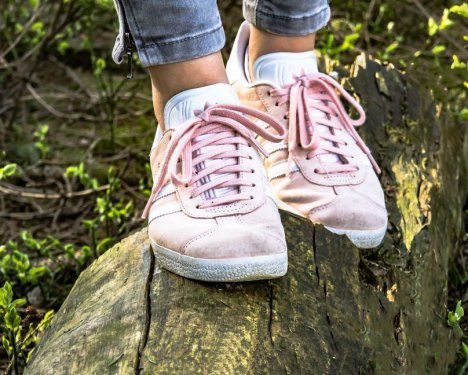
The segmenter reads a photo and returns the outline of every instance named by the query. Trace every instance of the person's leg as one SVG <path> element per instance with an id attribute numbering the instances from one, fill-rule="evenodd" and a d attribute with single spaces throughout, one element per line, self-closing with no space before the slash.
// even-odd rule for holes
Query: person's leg
<path id="1" fill-rule="evenodd" d="M 249 46 L 249 70 L 252 72 L 253 65 L 258 58 L 269 53 L 280 52 L 304 52 L 313 50 L 315 42 L 315 32 L 326 25 L 330 16 L 330 10 L 327 0 L 311 0 L 307 1 L 299 0 L 286 1 L 278 0 L 245 0 L 243 8 L 244 17 L 252 26 L 250 31 Z"/>
<path id="2" fill-rule="evenodd" d="M 129 45 L 128 38 L 132 41 L 130 48 L 136 47 L 141 64 L 148 69 L 151 77 L 155 113 L 159 123 L 160 127 L 164 129 L 163 116 L 163 109 L 166 102 L 175 95 L 186 90 L 214 84 L 227 82 L 224 66 L 220 52 L 225 42 L 225 38 L 219 14 L 215 0 L 192 1 L 188 0 L 116 0 L 116 7 L 119 14 L 120 30 L 114 50 L 114 60 L 118 63 L 122 62 L 123 55 L 128 52 Z"/>
<path id="3" fill-rule="evenodd" d="M 163 112 L 166 104 L 168 100 L 180 92 L 195 88 L 198 88 L 218 83 L 227 83 L 227 77 L 220 51 L 210 55 L 187 61 L 161 65 L 156 65 L 149 67 L 149 72 L 151 77 L 154 109 L 156 117 L 160 126 L 164 129 Z"/>
<path id="4" fill-rule="evenodd" d="M 224 34 L 215 0 L 118 0 L 117 9 L 122 3 L 125 15 L 121 12 L 122 35 L 135 42 L 124 45 L 117 44 L 113 56 L 118 63 L 122 60 L 122 53 L 130 54 L 129 46 L 136 45 L 142 65 L 148 68 L 151 77 L 155 112 L 159 124 L 150 154 L 150 161 L 153 178 L 153 187 L 142 217 L 148 218 L 148 234 L 152 246 L 162 267 L 186 277 L 208 281 L 243 281 L 278 277 L 284 275 L 287 269 L 287 251 L 284 233 L 278 210 L 265 183 L 261 159 L 257 151 L 265 152 L 257 142 L 254 134 L 261 135 L 275 143 L 285 137 L 285 129 L 279 122 L 261 112 L 240 105 L 238 96 L 228 82 L 220 51 L 224 44 Z M 256 118 L 269 126 L 268 130 L 254 122 Z"/>
<path id="5" fill-rule="evenodd" d="M 228 77 L 243 103 L 262 110 L 274 116 L 287 127 L 288 136 L 284 143 L 275 145 L 265 141 L 264 146 L 271 154 L 263 161 L 280 208 L 323 225 L 333 233 L 344 234 L 358 247 L 371 248 L 380 244 L 387 230 L 387 216 L 383 191 L 376 175 L 379 169 L 369 150 L 354 128 L 364 123 L 365 117 L 363 109 L 340 85 L 329 76 L 319 72 L 314 47 L 314 32 L 323 27 L 328 20 L 330 12 L 327 1 L 323 0 L 306 1 L 246 0 L 244 6 L 245 21 L 240 27 L 227 64 Z M 351 119 L 336 92 L 360 113 L 358 119 Z"/>

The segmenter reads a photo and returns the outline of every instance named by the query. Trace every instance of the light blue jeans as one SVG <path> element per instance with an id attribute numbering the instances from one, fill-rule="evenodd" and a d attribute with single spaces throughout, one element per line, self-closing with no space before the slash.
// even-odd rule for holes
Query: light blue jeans
<path id="1" fill-rule="evenodd" d="M 119 18 L 119 33 L 114 47 L 113 56 L 115 62 L 121 63 L 125 54 L 130 54 L 135 47 L 141 62 L 144 67 L 181 61 L 185 61 L 211 54 L 222 49 L 225 43 L 225 36 L 217 6 L 216 0 L 114 0 Z M 243 0 L 243 14 L 246 20 L 258 28 L 278 35 L 297 36 L 313 33 L 326 25 L 330 17 L 330 9 L 327 0 Z"/>

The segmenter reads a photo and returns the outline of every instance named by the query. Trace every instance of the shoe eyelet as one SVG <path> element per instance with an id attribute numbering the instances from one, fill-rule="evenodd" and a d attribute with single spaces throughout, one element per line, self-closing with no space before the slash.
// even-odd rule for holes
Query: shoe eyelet
<path id="1" fill-rule="evenodd" d="M 277 103 L 276 101 L 275 106 L 277 106 L 278 108 L 279 104 L 278 101 Z"/>
<path id="2" fill-rule="evenodd" d="M 250 199 L 251 200 L 255 199 L 254 198 L 251 194 Z"/>
<path id="3" fill-rule="evenodd" d="M 306 160 L 310 160 L 311 158 L 307 156 L 306 159 Z"/>
<path id="4" fill-rule="evenodd" d="M 316 167 L 313 172 L 316 174 L 318 174 L 318 170 Z"/>
<path id="5" fill-rule="evenodd" d="M 256 184 L 254 183 L 253 182 L 252 187 L 256 187 Z"/>
<path id="6" fill-rule="evenodd" d="M 200 205 L 196 205 L 196 209 L 200 209 Z"/>
<path id="7" fill-rule="evenodd" d="M 283 117 L 284 120 L 287 120 L 288 118 L 285 114 Z"/>
<path id="8" fill-rule="evenodd" d="M 271 90 L 268 91 L 268 96 L 272 96 Z"/>
<path id="9" fill-rule="evenodd" d="M 251 172 L 252 174 L 256 172 L 255 171 L 254 169 L 251 169 Z"/>
<path id="10" fill-rule="evenodd" d="M 190 186 L 187 184 L 185 184 L 185 187 L 188 188 Z"/>
<path id="11" fill-rule="evenodd" d="M 249 160 L 252 160 L 254 158 L 251 156 L 249 156 Z"/>

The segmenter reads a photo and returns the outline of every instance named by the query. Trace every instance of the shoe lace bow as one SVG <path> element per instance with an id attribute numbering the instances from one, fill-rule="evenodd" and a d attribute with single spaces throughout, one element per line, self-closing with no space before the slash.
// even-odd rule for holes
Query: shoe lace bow
<path id="1" fill-rule="evenodd" d="M 279 142 L 286 137 L 286 131 L 283 125 L 271 116 L 258 110 L 240 105 L 217 104 L 210 106 L 206 106 L 203 111 L 199 110 L 195 111 L 196 118 L 181 124 L 173 133 L 161 162 L 158 175 L 156 176 L 151 194 L 142 216 L 146 219 L 154 201 L 168 176 L 174 186 L 194 187 L 191 191 L 191 197 L 198 196 L 213 189 L 222 188 L 234 188 L 219 197 L 211 197 L 200 204 L 197 208 L 206 208 L 251 199 L 251 195 L 242 193 L 239 187 L 244 186 L 253 186 L 252 182 L 245 178 L 241 178 L 241 172 L 254 173 L 250 168 L 238 162 L 240 158 L 252 158 L 249 154 L 237 145 L 248 145 L 254 147 L 267 158 L 268 153 L 256 139 L 254 135 L 259 135 L 265 139 L 274 142 Z M 260 124 L 255 123 L 253 119 L 261 120 L 277 132 L 270 132 Z M 210 179 L 209 176 L 215 174 L 217 178 Z M 195 169 L 195 167 L 204 165 L 204 168 Z M 177 167 L 180 159 L 181 167 Z"/>
<path id="2" fill-rule="evenodd" d="M 347 145 L 346 141 L 338 134 L 337 130 L 345 130 L 367 156 L 376 172 L 380 174 L 380 169 L 368 148 L 355 129 L 366 121 L 364 111 L 357 101 L 338 83 L 331 77 L 322 73 L 306 74 L 302 73 L 294 76 L 294 82 L 279 88 L 270 90 L 270 96 L 278 97 L 276 105 L 281 105 L 289 102 L 289 111 L 286 117 L 289 121 L 288 148 L 288 175 L 292 172 L 293 158 L 296 151 L 300 146 L 308 152 L 307 159 L 323 154 L 333 154 L 339 157 L 337 161 L 325 163 L 321 161 L 321 166 L 314 171 L 321 174 L 347 172 L 352 172 L 359 169 L 358 165 L 351 163 L 348 159 L 354 156 L 344 150 L 340 145 Z M 337 91 L 358 112 L 359 116 L 355 121 L 347 113 L 339 97 Z M 331 132 L 321 132 L 317 129 L 320 125 L 327 126 Z M 315 116 L 312 112 L 319 110 L 326 116 Z"/>

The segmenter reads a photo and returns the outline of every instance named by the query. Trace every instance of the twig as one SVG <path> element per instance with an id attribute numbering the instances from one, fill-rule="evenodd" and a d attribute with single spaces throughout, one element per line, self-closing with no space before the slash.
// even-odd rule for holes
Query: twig
<path id="1" fill-rule="evenodd" d="M 364 38 L 368 46 L 370 42 L 369 32 L 368 28 L 370 19 L 376 3 L 376 0 L 371 0 L 370 4 L 369 4 L 368 8 L 364 17 L 364 23 L 363 28 Z"/>
<path id="2" fill-rule="evenodd" d="M 100 191 L 106 190 L 111 186 L 108 184 L 98 187 L 95 189 L 86 189 L 81 191 L 65 193 L 44 193 L 34 192 L 12 185 L 3 182 L 0 186 L 0 192 L 10 195 L 18 196 L 23 198 L 44 199 L 57 199 L 70 198 L 81 197 L 96 193 Z"/>
<path id="3" fill-rule="evenodd" d="M 37 92 L 32 86 L 29 82 L 28 84 L 27 82 L 26 87 L 31 94 L 37 102 L 39 102 L 44 108 L 57 117 L 75 120 L 79 119 L 82 116 L 78 115 L 68 115 L 64 113 L 57 110 L 47 103 Z"/>
<path id="4" fill-rule="evenodd" d="M 74 81 L 89 98 L 93 98 L 94 95 L 83 82 L 83 80 L 79 78 L 75 71 L 62 62 L 58 59 L 53 56 L 51 58 L 54 63 L 61 66 L 69 77 Z"/>
<path id="5" fill-rule="evenodd" d="M 0 216 L 1 218 L 5 218 L 24 221 L 38 219 L 43 219 L 51 217 L 53 217 L 55 210 L 47 210 L 49 211 L 25 213 L 21 212 L 0 212 Z"/>

